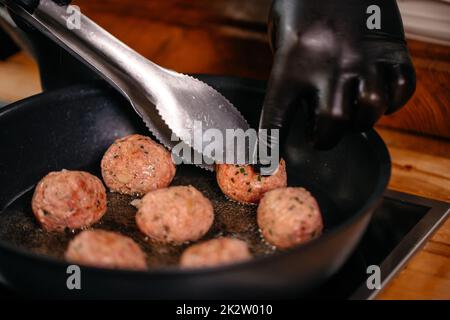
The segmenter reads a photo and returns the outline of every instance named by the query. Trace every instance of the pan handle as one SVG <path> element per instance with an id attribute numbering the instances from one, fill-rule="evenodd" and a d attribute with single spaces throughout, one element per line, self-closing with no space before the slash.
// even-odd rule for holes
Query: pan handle
<path id="1" fill-rule="evenodd" d="M 170 72 L 150 61 L 120 41 L 80 12 L 75 12 L 73 6 L 60 6 L 49 0 L 40 0 L 39 4 L 32 14 L 23 8 L 15 4 L 7 4 L 10 9 L 32 26 L 54 41 L 58 45 L 63 48 L 113 86 L 129 100 L 138 113 L 141 113 L 134 102 L 150 102 L 156 104 L 165 80 Z"/>
<path id="2" fill-rule="evenodd" d="M 94 72 L 79 61 L 62 48 L 29 24 L 22 18 L 2 5 L 2 0 L 0 0 L 0 28 L 0 32 L 4 31 L 20 48 L 34 58 L 38 64 L 40 72 L 41 84 L 43 91 L 49 91 L 77 84 L 90 82 L 100 79 Z M 70 77 L 66 76 L 70 73 Z"/>
<path id="3" fill-rule="evenodd" d="M 17 46 L 16 42 L 11 39 L 8 33 L 5 32 L 0 28 L 0 43 L 2 44 L 0 47 L 0 60 L 4 60 L 8 58 L 18 52 L 21 49 Z M 0 27 L 2 26 L 2 18 L 0 13 Z"/>

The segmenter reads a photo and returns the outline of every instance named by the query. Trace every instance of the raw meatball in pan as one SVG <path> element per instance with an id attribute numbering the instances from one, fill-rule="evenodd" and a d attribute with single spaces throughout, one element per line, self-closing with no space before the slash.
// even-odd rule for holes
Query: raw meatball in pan
<path id="1" fill-rule="evenodd" d="M 246 166 L 227 164 L 220 164 L 216 166 L 216 175 L 218 184 L 223 193 L 231 199 L 243 203 L 257 204 L 265 193 L 266 192 L 277 188 L 286 187 L 287 183 L 287 178 L 285 162 L 282 158 L 276 171 L 270 176 L 262 176 L 256 173 L 251 165 L 244 165 Z"/>
<path id="2" fill-rule="evenodd" d="M 153 190 L 167 187 L 174 178 L 176 171 L 170 152 L 160 145 L 148 137 L 135 134 L 117 140 L 109 148 L 106 152 L 101 162 L 102 175 L 106 185 L 111 191 L 123 194 L 136 195 L 143 195 Z"/>
<path id="3" fill-rule="evenodd" d="M 239 262 L 252 258 L 246 242 L 238 239 L 225 237 L 215 239 L 209 240 L 201 243 L 195 244 L 186 249 L 183 253 L 180 260 L 180 266 L 188 268 L 211 267 Z"/>
<path id="4" fill-rule="evenodd" d="M 136 217 L 136 222 L 139 229 L 150 238 L 158 242 L 180 244 L 185 242 L 197 240 L 206 234 L 213 222 L 214 218 L 213 206 L 209 200 L 200 192 L 192 186 L 176 186 L 157 190 L 148 193 L 143 197 L 139 204 L 139 208 Z"/>
<path id="5" fill-rule="evenodd" d="M 316 200 L 306 189 L 289 187 L 290 188 L 282 188 L 270 191 L 265 194 L 260 203 L 257 210 L 257 223 L 265 239 L 271 244 L 279 248 L 288 248 L 296 245 L 305 243 L 317 237 L 321 234 L 323 227 L 323 222 L 319 206 Z"/>
<path id="6" fill-rule="evenodd" d="M 101 268 L 120 269 L 143 270 L 147 269 L 146 259 L 145 255 L 138 245 L 130 238 L 114 232 L 99 230 L 88 230 L 80 233 L 70 242 L 67 250 L 65 256 L 67 260 L 73 263 Z"/>
<path id="7" fill-rule="evenodd" d="M 106 201 L 106 191 L 100 179 L 86 172 L 65 170 L 58 172 L 51 172 L 40 181 L 35 190 L 32 200 L 32 210 L 36 218 L 46 231 L 63 231 L 67 228 L 72 229 L 76 229 L 89 226 L 98 221 L 105 213 L 107 208 Z"/>

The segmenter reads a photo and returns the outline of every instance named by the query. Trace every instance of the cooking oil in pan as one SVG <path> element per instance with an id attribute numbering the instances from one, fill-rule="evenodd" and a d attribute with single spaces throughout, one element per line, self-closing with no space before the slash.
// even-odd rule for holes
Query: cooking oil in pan
<path id="1" fill-rule="evenodd" d="M 217 185 L 214 174 L 192 166 L 178 166 L 177 175 L 171 185 L 192 185 L 202 192 L 213 203 L 215 215 L 213 226 L 201 241 L 221 236 L 232 236 L 243 240 L 247 242 L 251 251 L 254 256 L 269 254 L 273 252 L 273 248 L 262 240 L 256 221 L 256 206 L 241 204 L 227 200 Z M 69 242 L 79 231 L 69 230 L 63 233 L 45 232 L 38 224 L 31 210 L 31 200 L 34 189 L 20 197 L 0 214 L 0 239 L 21 249 L 63 260 L 65 251 Z M 182 252 L 190 244 L 176 245 L 168 245 L 154 242 L 139 231 L 135 223 L 135 214 L 137 210 L 131 203 L 135 198 L 130 196 L 113 193 L 108 193 L 108 208 L 107 212 L 100 221 L 92 226 L 92 228 L 114 231 L 130 237 L 137 242 L 146 254 L 149 268 L 177 265 Z"/>

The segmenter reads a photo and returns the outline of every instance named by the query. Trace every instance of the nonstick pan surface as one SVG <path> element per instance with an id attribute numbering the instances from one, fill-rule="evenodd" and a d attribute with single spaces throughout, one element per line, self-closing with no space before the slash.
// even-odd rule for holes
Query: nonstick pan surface
<path id="1" fill-rule="evenodd" d="M 374 132 L 363 134 L 349 134 L 337 148 L 326 152 L 314 150 L 302 138 L 301 126 L 297 126 L 290 134 L 286 156 L 289 185 L 307 187 L 318 200 L 324 217 L 325 230 L 322 237 L 306 245 L 283 252 L 276 251 L 261 239 L 256 223 L 256 207 L 243 205 L 227 200 L 216 184 L 214 174 L 193 166 L 183 165 L 178 167 L 174 185 L 193 185 L 213 201 L 215 212 L 215 223 L 204 239 L 225 235 L 233 236 L 247 241 L 255 258 L 251 262 L 216 268 L 185 271 L 177 267 L 179 256 L 186 245 L 170 246 L 153 243 L 138 231 L 134 222 L 135 210 L 130 204 L 134 197 L 108 193 L 108 213 L 94 228 L 118 231 L 135 239 L 147 253 L 149 270 L 144 272 L 82 268 L 84 289 L 72 292 L 66 288 L 67 274 L 63 254 L 69 240 L 77 233 L 68 229 L 64 234 L 47 233 L 41 230 L 33 216 L 30 206 L 34 185 L 49 171 L 68 169 L 86 170 L 100 177 L 100 160 L 109 145 L 117 138 L 133 133 L 148 134 L 148 130 L 124 99 L 104 84 L 98 83 L 71 87 L 33 97 L 6 108 L 0 114 L 0 209 L 0 273 L 11 287 L 25 294 L 51 296 L 78 297 L 138 297 L 161 298 L 265 297 L 305 293 L 309 288 L 322 282 L 339 268 L 356 245 L 368 222 L 372 211 L 385 188 L 389 177 L 389 158 L 384 144 Z M 253 126 L 257 123 L 264 93 L 264 86 L 261 82 L 232 78 L 204 76 L 203 80 L 214 86 L 235 104 Z M 45 289 L 39 286 L 45 278 Z"/>

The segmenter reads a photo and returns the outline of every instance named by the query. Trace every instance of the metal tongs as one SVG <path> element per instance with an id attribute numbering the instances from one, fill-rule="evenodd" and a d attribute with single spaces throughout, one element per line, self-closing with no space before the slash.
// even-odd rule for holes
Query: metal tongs
<path id="1" fill-rule="evenodd" d="M 171 149 L 181 141 L 174 141 L 172 133 L 197 152 L 202 154 L 205 146 L 195 142 L 194 123 L 201 123 L 202 132 L 211 129 L 219 130 L 225 138 L 226 129 L 240 129 L 247 130 L 249 126 L 246 121 L 236 108 L 223 96 L 213 88 L 195 78 L 166 69 L 150 61 L 120 41 L 87 17 L 80 13 L 79 28 L 68 28 L 70 16 L 66 6 L 60 6 L 49 0 L 40 0 L 39 5 L 32 14 L 19 6 L 8 4 L 9 9 L 46 35 L 89 67 L 123 94 L 130 102 L 135 110 L 142 118 L 149 129 L 160 142 Z M 223 143 L 223 155 L 228 145 Z M 207 169 L 213 166 L 199 165 Z M 222 161 L 213 156 L 213 160 Z"/>

